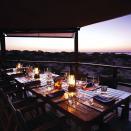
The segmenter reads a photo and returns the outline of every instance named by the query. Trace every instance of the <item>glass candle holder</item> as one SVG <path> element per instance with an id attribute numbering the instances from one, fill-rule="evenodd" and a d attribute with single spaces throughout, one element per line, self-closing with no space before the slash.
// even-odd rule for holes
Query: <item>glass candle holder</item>
<path id="1" fill-rule="evenodd" d="M 21 68 L 22 67 L 21 63 L 18 63 L 16 66 L 16 68 Z"/>
<path id="2" fill-rule="evenodd" d="M 75 106 L 76 100 L 76 83 L 75 76 L 73 75 L 69 75 L 68 78 L 68 101 L 69 105 Z"/>
<path id="3" fill-rule="evenodd" d="M 68 92 L 68 104 L 72 106 L 75 106 L 76 104 L 76 93 L 74 92 Z"/>
<path id="4" fill-rule="evenodd" d="M 69 84 L 68 88 L 68 92 L 76 92 L 76 85 L 75 76 L 73 75 L 69 75 L 68 78 L 68 86 Z"/>
<path id="5" fill-rule="evenodd" d="M 34 68 L 34 78 L 36 79 L 40 78 L 39 69 L 38 68 Z"/>
<path id="6" fill-rule="evenodd" d="M 20 72 L 22 67 L 21 63 L 18 63 L 16 66 L 16 71 L 19 72 Z"/>

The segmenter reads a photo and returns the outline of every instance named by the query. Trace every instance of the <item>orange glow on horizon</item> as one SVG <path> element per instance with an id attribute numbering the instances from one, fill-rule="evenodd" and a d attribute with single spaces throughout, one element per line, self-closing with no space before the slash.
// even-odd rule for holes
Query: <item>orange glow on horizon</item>
<path id="1" fill-rule="evenodd" d="M 24 37 L 7 37 L 6 40 L 7 50 L 19 50 L 24 51 L 22 50 L 36 51 L 40 50 L 46 52 L 55 52 L 68 51 L 72 51 L 70 52 L 74 51 L 74 42 L 73 38 L 32 38 L 28 37 L 30 38 Z"/>

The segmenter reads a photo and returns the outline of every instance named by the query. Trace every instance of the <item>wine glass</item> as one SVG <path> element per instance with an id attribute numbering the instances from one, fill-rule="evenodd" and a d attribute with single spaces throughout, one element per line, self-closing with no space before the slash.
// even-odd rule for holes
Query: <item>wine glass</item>
<path id="1" fill-rule="evenodd" d="M 87 86 L 87 77 L 81 77 L 80 84 L 81 82 L 81 87 L 84 88 Z"/>
<path id="2" fill-rule="evenodd" d="M 96 76 L 96 79 L 93 75 L 93 80 L 92 80 L 95 87 L 99 87 L 100 83 L 100 77 L 98 76 Z"/>

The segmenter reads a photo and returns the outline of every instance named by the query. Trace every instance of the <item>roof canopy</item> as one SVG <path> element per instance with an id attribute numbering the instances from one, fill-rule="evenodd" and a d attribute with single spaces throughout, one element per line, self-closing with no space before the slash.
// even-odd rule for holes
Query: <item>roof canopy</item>
<path id="1" fill-rule="evenodd" d="M 5 34 L 5 36 L 10 37 L 48 37 L 61 38 L 73 38 L 75 34 L 70 32 L 66 33 L 62 32 L 60 33 L 9 33 Z"/>
<path id="2" fill-rule="evenodd" d="M 17 32 L 21 31 L 28 32 L 32 31 L 35 32 L 48 32 L 53 31 L 60 32 L 63 30 L 73 30 L 83 26 L 107 20 L 126 15 L 131 13 L 131 0 L 20 0 L 2 0 L 0 3 L 0 32 Z"/>

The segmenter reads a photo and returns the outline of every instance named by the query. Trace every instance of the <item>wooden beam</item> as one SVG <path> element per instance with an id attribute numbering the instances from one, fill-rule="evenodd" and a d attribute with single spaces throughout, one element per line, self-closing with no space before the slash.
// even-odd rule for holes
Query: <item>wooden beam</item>
<path id="1" fill-rule="evenodd" d="M 0 33 L 0 39 L 1 49 L 1 53 L 4 58 L 6 50 L 5 43 L 5 37 L 4 33 Z"/>
<path id="2" fill-rule="evenodd" d="M 75 34 L 74 42 L 74 46 L 75 58 L 76 62 L 78 60 L 77 55 L 78 57 L 78 31 L 76 31 Z"/>

